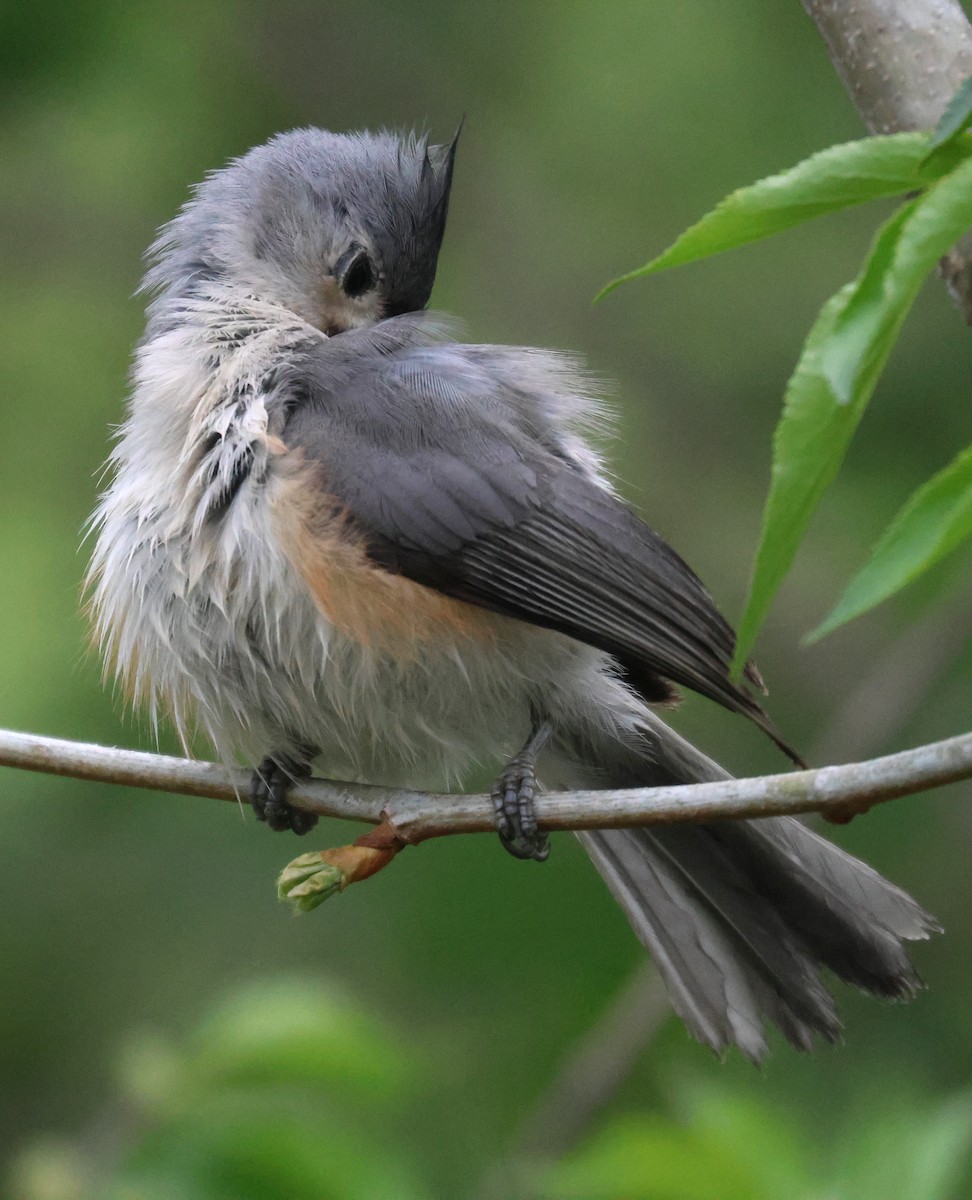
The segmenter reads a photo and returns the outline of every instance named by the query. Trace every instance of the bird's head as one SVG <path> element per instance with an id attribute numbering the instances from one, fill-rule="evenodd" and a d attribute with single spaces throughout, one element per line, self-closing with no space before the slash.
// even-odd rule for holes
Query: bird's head
<path id="1" fill-rule="evenodd" d="M 158 293 L 161 301 L 191 295 L 244 296 L 284 307 L 331 335 L 426 306 L 431 292 L 446 218 L 458 133 L 448 145 L 430 146 L 426 138 L 379 133 L 336 134 L 310 127 L 279 135 L 209 175 L 175 219 L 163 229 L 151 252 L 154 262 L 146 277 L 145 288 Z"/>

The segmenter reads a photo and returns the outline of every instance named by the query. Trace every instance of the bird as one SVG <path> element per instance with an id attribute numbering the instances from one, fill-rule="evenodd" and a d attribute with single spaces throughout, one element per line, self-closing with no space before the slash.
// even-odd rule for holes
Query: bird
<path id="1" fill-rule="evenodd" d="M 87 582 L 93 626 L 107 669 L 155 724 L 168 718 L 186 743 L 201 730 L 221 760 L 251 766 L 253 809 L 271 827 L 306 834 L 317 818 L 287 803 L 288 788 L 316 767 L 335 779 L 431 789 L 459 788 L 472 770 L 490 768 L 499 839 L 515 857 L 544 860 L 550 845 L 533 812 L 536 787 L 646 787 L 725 779 L 727 772 L 672 729 L 657 712 L 688 688 L 753 721 L 798 763 L 757 697 L 763 682 L 752 663 L 738 682 L 730 671 L 736 636 L 693 570 L 618 494 L 597 445 L 606 419 L 604 400 L 577 359 L 557 351 L 463 342 L 451 320 L 428 310 L 446 221 L 458 142 L 388 131 L 337 133 L 309 126 L 277 135 L 208 175 L 150 247 L 143 289 L 149 297 L 145 333 L 136 350 L 128 406 L 108 461 L 108 483 L 90 520 L 95 539 Z M 936 923 L 908 894 L 793 818 L 772 818 L 580 832 L 577 836 L 659 969 L 675 1010 L 694 1036 L 720 1054 L 733 1046 L 758 1063 L 767 1052 L 771 1026 L 801 1050 L 838 1038 L 841 1024 L 824 972 L 881 997 L 910 998 L 922 986 L 904 946 L 935 931 Z"/>

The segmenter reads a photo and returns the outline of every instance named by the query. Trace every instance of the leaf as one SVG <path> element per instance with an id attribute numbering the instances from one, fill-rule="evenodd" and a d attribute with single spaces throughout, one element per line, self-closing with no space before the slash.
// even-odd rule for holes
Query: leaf
<path id="1" fill-rule="evenodd" d="M 376 1120 L 364 1121 L 338 1104 L 326 1104 L 304 1092 L 273 1089 L 245 1093 L 224 1087 L 218 1094 L 194 1099 L 161 1126 L 149 1131 L 121 1165 L 111 1200 L 320 1200 L 372 1200 L 376 1197 L 392 1197 L 396 1200 L 429 1200 L 430 1193 L 422 1186 L 413 1148 Z"/>
<path id="2" fill-rule="evenodd" d="M 620 1117 L 589 1139 L 582 1148 L 556 1163 L 541 1169 L 537 1174 L 537 1192 L 547 1200 L 687 1200 L 707 1200 L 714 1196 L 729 1200 L 779 1200 L 770 1190 L 764 1192 L 744 1161 L 739 1161 L 733 1148 L 709 1144 L 690 1130 L 648 1113 Z"/>
<path id="3" fill-rule="evenodd" d="M 739 673 L 748 657 L 759 628 L 789 568 L 816 507 L 839 468 L 910 306 L 928 272 L 972 223 L 972 160 L 967 160 L 922 195 L 899 210 L 880 230 L 860 277 L 827 302 L 812 329 L 787 389 L 783 412 L 775 433 L 771 483 L 751 585 L 737 640 L 733 671 Z"/>
<path id="4" fill-rule="evenodd" d="M 733 1091 L 707 1077 L 680 1077 L 675 1079 L 669 1086 L 678 1095 L 696 1133 L 707 1144 L 732 1150 L 734 1159 L 748 1168 L 754 1181 L 759 1181 L 759 1190 L 778 1200 L 812 1195 L 814 1174 L 800 1125 L 792 1116 L 761 1099 Z"/>
<path id="5" fill-rule="evenodd" d="M 907 215 L 896 240 L 879 238 L 855 286 L 855 293 L 837 323 L 832 340 L 823 350 L 823 369 L 840 403 L 850 403 L 861 377 L 876 360 L 882 367 L 901 324 L 925 278 L 938 261 L 972 225 L 972 159 L 962 165 L 901 211 Z"/>
<path id="6" fill-rule="evenodd" d="M 902 299 L 892 277 L 900 244 L 903 226 L 915 209 L 917 200 L 901 207 L 880 230 L 845 306 L 837 317 L 829 336 L 819 349 L 819 368 L 837 403 L 846 406 L 854 401 L 863 368 L 885 324 L 900 314 L 902 320 L 913 298 L 913 294 L 908 297 L 905 309 L 901 312 Z M 925 266 L 917 282 L 918 287 L 930 268 Z M 892 332 L 896 336 L 900 321 Z"/>
<path id="7" fill-rule="evenodd" d="M 911 1160 L 911 1182 L 906 1191 L 911 1200 L 946 1200 L 959 1194 L 957 1188 L 963 1174 L 967 1172 L 969 1150 L 972 1145 L 972 1105 L 967 1095 L 961 1095 L 948 1101 L 927 1118 L 923 1129 L 919 1127 Z"/>
<path id="8" fill-rule="evenodd" d="M 361 1011 L 338 985 L 294 977 L 255 982 L 231 996 L 210 1013 L 195 1037 L 195 1051 L 191 1059 L 194 1078 L 204 1088 L 219 1088 L 229 1082 L 245 1085 L 297 1083 L 314 1084 L 329 1092 L 349 1092 L 372 1098 L 400 1098 L 413 1064 L 406 1046 L 382 1021 Z"/>
<path id="9" fill-rule="evenodd" d="M 816 641 L 848 621 L 871 609 L 907 585 L 954 550 L 963 541 L 972 536 L 972 449 L 971 445 L 912 495 L 892 521 L 876 545 L 866 566 L 855 576 L 826 620 L 809 636 L 808 641 Z"/>
<path id="10" fill-rule="evenodd" d="M 932 156 L 943 147 L 950 144 L 972 124 L 972 74 L 960 86 L 950 101 L 938 122 L 928 144 L 927 152 L 922 160 L 922 164 L 927 163 Z"/>
<path id="11" fill-rule="evenodd" d="M 843 144 L 825 149 L 784 172 L 735 191 L 676 240 L 668 249 L 645 265 L 608 283 L 595 298 L 595 303 L 622 283 L 707 257 L 775 234 L 809 219 L 878 198 L 923 189 L 948 172 L 972 152 L 972 139 L 950 144 L 927 163 L 923 161 L 928 143 L 925 133 L 900 133 Z"/>
<path id="12" fill-rule="evenodd" d="M 814 509 L 836 473 L 861 415 L 854 407 L 838 405 L 819 368 L 820 346 L 830 337 L 837 318 L 849 301 L 853 285 L 847 285 L 824 305 L 806 341 L 801 357 L 787 387 L 783 414 L 776 429 L 770 490 L 764 510 L 762 530 L 746 605 L 737 636 L 732 671 L 741 670 L 772 601 L 791 564 Z"/>
<path id="13" fill-rule="evenodd" d="M 858 1121 L 848 1122 L 853 1135 L 846 1142 L 844 1160 L 826 1194 L 846 1200 L 886 1200 L 890 1196 L 900 1196 L 912 1200 L 951 1200 L 968 1194 L 959 1188 L 968 1172 L 968 1153 L 972 1135 L 972 1103 L 967 1093 L 961 1093 L 930 1110 L 927 1101 L 919 1107 L 915 1097 L 907 1108 L 876 1114 L 870 1106 Z"/>

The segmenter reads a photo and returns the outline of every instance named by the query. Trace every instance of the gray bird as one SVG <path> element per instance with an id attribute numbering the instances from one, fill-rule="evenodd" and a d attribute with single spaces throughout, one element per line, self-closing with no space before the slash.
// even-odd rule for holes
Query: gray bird
<path id="1" fill-rule="evenodd" d="M 649 706 L 673 700 L 679 683 L 749 717 L 787 749 L 747 685 L 728 677 L 735 637 L 695 574 L 614 492 L 588 436 L 604 410 L 576 362 L 560 353 L 453 341 L 447 323 L 426 313 L 446 218 L 456 144 L 433 147 L 421 138 L 302 129 L 276 137 L 208 177 L 155 243 L 144 287 L 152 294 L 128 412 L 110 461 L 112 480 L 91 521 L 98 535 L 89 577 L 96 625 L 110 667 L 155 721 L 166 714 L 185 739 L 199 726 L 223 759 L 253 763 L 256 814 L 272 826 L 305 833 L 315 819 L 287 805 L 287 786 L 316 764 L 330 777 L 438 790 L 459 785 L 473 765 L 495 764 L 497 827 L 506 846 L 520 857 L 546 857 L 531 804 L 538 768 L 546 784 L 584 788 L 677 784 L 726 778 L 726 772 L 665 726 Z M 935 923 L 907 894 L 792 819 L 581 833 L 579 838 L 657 964 L 678 1013 L 697 1037 L 717 1051 L 735 1043 L 753 1060 L 764 1056 L 769 1021 L 799 1048 L 837 1037 L 839 1020 L 820 968 L 876 994 L 908 998 L 920 985 L 901 943 L 927 936 Z"/>

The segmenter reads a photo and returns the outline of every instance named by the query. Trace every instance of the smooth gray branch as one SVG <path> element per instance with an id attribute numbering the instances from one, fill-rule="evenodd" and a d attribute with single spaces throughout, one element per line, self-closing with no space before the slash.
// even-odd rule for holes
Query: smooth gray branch
<path id="1" fill-rule="evenodd" d="M 972 71 L 972 30 L 960 4 L 950 0 L 803 0 L 805 9 L 814 20 L 828 48 L 834 66 L 870 133 L 928 129 L 935 125 L 953 94 Z"/>
<path id="2" fill-rule="evenodd" d="M 972 71 L 972 29 L 958 0 L 803 0 L 803 4 L 823 37 L 836 70 L 870 133 L 931 129 L 936 124 L 951 97 Z M 972 324 L 972 237 L 967 236 L 941 261 L 942 276 L 967 323 Z"/>
<path id="3" fill-rule="evenodd" d="M 536 802 L 539 824 L 547 830 L 614 828 L 660 823 L 760 817 L 816 811 L 839 819 L 897 797 L 972 778 L 972 733 L 864 762 L 775 775 L 680 786 L 542 793 Z M 233 801 L 248 792 L 250 772 L 209 763 L 67 741 L 10 731 L 0 731 L 0 765 L 90 780 Z M 378 824 L 387 819 L 405 842 L 414 843 L 440 835 L 494 831 L 493 805 L 488 795 L 438 794 L 315 779 L 295 785 L 289 798 L 295 806 L 317 814 Z"/>

